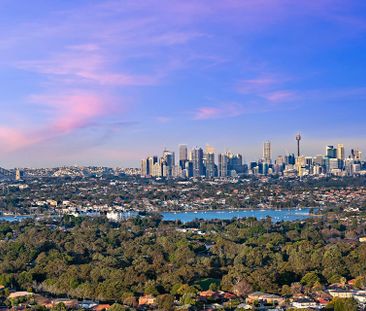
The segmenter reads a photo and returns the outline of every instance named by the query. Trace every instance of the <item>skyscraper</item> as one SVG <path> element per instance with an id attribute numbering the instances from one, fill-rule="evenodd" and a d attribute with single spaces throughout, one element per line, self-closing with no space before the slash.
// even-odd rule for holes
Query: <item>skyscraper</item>
<path id="1" fill-rule="evenodd" d="M 296 161 L 295 155 L 292 153 L 293 154 L 289 154 L 285 156 L 285 164 L 288 165 L 295 165 Z"/>
<path id="2" fill-rule="evenodd" d="M 163 168 L 164 174 L 162 174 L 166 177 L 172 177 L 173 175 L 175 163 L 175 153 L 167 150 L 164 150 L 162 159 L 163 163 Z"/>
<path id="3" fill-rule="evenodd" d="M 331 158 L 337 158 L 337 149 L 335 148 L 333 147 L 335 146 L 329 145 L 326 148 L 326 157 Z"/>
<path id="4" fill-rule="evenodd" d="M 193 163 L 190 161 L 186 161 L 185 163 L 185 167 L 184 172 L 185 170 L 185 176 L 188 178 L 193 177 Z"/>
<path id="5" fill-rule="evenodd" d="M 152 156 L 154 157 L 149 157 L 141 161 L 141 176 L 149 177 L 153 175 L 153 169 L 154 165 L 158 162 L 158 157 L 156 156 Z"/>
<path id="6" fill-rule="evenodd" d="M 219 164 L 218 173 L 219 177 L 227 177 L 228 169 L 228 158 L 226 154 L 221 154 L 221 152 L 218 156 L 218 166 Z"/>
<path id="7" fill-rule="evenodd" d="M 243 164 L 242 155 L 240 154 L 234 154 L 230 152 L 226 153 L 226 154 L 228 162 L 227 165 L 228 166 L 227 169 L 229 173 L 241 174 L 243 171 Z"/>
<path id="8" fill-rule="evenodd" d="M 188 160 L 188 152 L 187 145 L 182 144 L 180 145 L 179 146 L 179 166 L 183 169 L 185 169 L 185 165 Z"/>
<path id="9" fill-rule="evenodd" d="M 206 170 L 206 177 L 208 178 L 212 178 L 216 176 L 216 170 L 215 159 L 214 148 L 208 145 L 206 145 L 206 147 L 204 157 L 204 163 Z"/>
<path id="10" fill-rule="evenodd" d="M 145 177 L 149 175 L 149 164 L 148 159 L 142 159 L 141 162 L 141 176 L 144 176 Z"/>
<path id="11" fill-rule="evenodd" d="M 271 145 L 270 141 L 266 141 L 264 144 L 263 149 L 263 158 L 265 163 L 270 164 L 271 162 Z"/>
<path id="12" fill-rule="evenodd" d="M 203 153 L 203 149 L 197 147 L 192 150 L 191 154 L 193 166 L 193 177 L 199 177 L 204 175 L 204 170 Z"/>
<path id="13" fill-rule="evenodd" d="M 345 149 L 343 144 L 338 144 L 337 149 L 337 159 L 339 160 L 343 160 L 341 161 L 345 160 Z"/>
<path id="14" fill-rule="evenodd" d="M 157 163 L 154 163 L 152 168 L 151 171 L 151 176 L 156 177 L 161 177 L 162 175 L 162 166 L 160 162 L 155 162 Z"/>
<path id="15" fill-rule="evenodd" d="M 296 159 L 296 168 L 298 176 L 304 176 L 305 172 L 306 164 L 306 160 L 304 156 L 301 156 Z"/>

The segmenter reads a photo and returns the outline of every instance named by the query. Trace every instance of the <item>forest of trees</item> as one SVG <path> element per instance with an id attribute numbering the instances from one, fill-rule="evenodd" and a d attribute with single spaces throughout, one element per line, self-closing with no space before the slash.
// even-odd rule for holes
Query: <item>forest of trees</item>
<path id="1" fill-rule="evenodd" d="M 132 306 L 136 305 L 138 297 L 144 294 L 152 294 L 164 302 L 178 299 L 184 304 L 195 304 L 194 297 L 198 291 L 209 287 L 233 292 L 239 296 L 244 296 L 251 291 L 257 290 L 286 296 L 301 290 L 305 292 L 320 290 L 325 285 L 356 278 L 358 287 L 363 288 L 366 271 L 366 244 L 359 243 L 357 237 L 364 231 L 364 226 L 356 223 L 347 227 L 335 221 L 329 224 L 320 218 L 309 219 L 305 222 L 292 222 L 272 223 L 270 218 L 264 220 L 248 219 L 225 221 L 198 221 L 186 224 L 163 222 L 159 216 L 132 219 L 116 224 L 101 218 L 81 218 L 65 217 L 59 222 L 26 220 L 20 223 L 0 223 L 0 284 L 8 288 L 47 293 L 58 296 L 67 296 L 82 299 L 86 298 L 124 303 Z M 200 229 L 204 234 L 176 231 L 185 227 Z"/>

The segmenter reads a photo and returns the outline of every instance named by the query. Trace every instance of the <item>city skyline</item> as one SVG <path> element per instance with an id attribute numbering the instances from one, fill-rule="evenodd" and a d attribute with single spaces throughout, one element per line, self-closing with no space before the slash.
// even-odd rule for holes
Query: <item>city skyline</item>
<path id="1" fill-rule="evenodd" d="M 116 166 L 110 165 L 109 167 L 139 168 L 141 164 L 141 159 L 145 159 L 147 154 L 152 157 L 164 157 L 165 153 L 172 153 L 174 165 L 179 165 L 180 159 L 190 160 L 192 151 L 196 149 L 202 149 L 203 154 L 211 153 L 215 155 L 215 160 L 217 163 L 219 154 L 228 154 L 226 153 L 239 154 L 242 156 L 243 163 L 247 164 L 253 161 L 263 160 L 266 163 L 273 163 L 277 157 L 293 154 L 297 158 L 297 138 L 299 133 L 292 140 L 292 146 L 286 148 L 273 143 L 273 140 L 265 140 L 254 146 L 250 150 L 250 152 L 246 152 L 245 149 L 238 146 L 231 148 L 219 148 L 214 144 L 207 143 L 202 145 L 181 143 L 169 147 L 163 144 L 155 145 L 154 151 L 149 152 L 148 150 L 143 152 L 140 158 L 134 158 L 131 165 L 121 160 Z M 321 155 L 327 155 L 329 146 L 334 148 L 337 159 L 340 155 L 344 158 L 351 156 L 352 150 L 361 152 L 361 160 L 364 161 L 366 159 L 364 150 L 358 147 L 360 144 L 351 145 L 350 143 L 346 143 L 332 142 L 317 148 L 317 152 L 307 152 L 307 146 L 314 146 L 314 144 L 303 139 L 301 134 L 301 152 L 300 156 L 309 157 L 314 157 Z M 84 163 L 75 163 L 71 164 L 65 163 L 60 163 L 60 165 L 48 166 L 29 166 L 25 165 L 9 166 L 4 165 L 5 162 L 0 163 L 0 167 L 9 169 L 16 168 L 47 168 L 67 166 L 109 166 L 99 163 L 97 158 L 96 162 Z M 265 156 L 267 152 L 268 157 Z"/>
<path id="2" fill-rule="evenodd" d="M 243 154 L 246 160 L 256 159 L 263 152 L 262 143 L 267 140 L 271 141 L 271 155 L 297 152 L 293 137 L 300 131 L 302 135 L 302 153 L 311 154 L 322 153 L 325 145 L 343 143 L 346 149 L 355 148 L 365 150 L 366 79 L 365 2 L 358 0 L 344 2 L 323 0 L 318 2 L 277 0 L 260 1 L 216 0 L 208 2 L 186 1 L 155 1 L 109 0 L 105 2 L 79 0 L 48 3 L 38 0 L 30 2 L 5 0 L 0 3 L 3 18 L 0 22 L 1 91 L 0 96 L 0 167 L 53 167 L 67 165 L 139 166 L 139 160 L 149 152 L 156 154 L 166 146 L 175 146 L 182 142 L 191 146 L 211 144 L 218 150 L 228 149 Z"/>
<path id="3" fill-rule="evenodd" d="M 301 143 L 302 137 L 300 133 L 295 136 L 297 152 L 290 152 L 273 156 L 271 141 L 263 141 L 263 155 L 255 160 L 246 161 L 242 154 L 238 153 L 234 153 L 228 150 L 215 153 L 215 148 L 207 144 L 204 149 L 198 146 L 192 147 L 188 153 L 188 146 L 184 144 L 179 144 L 179 148 L 178 159 L 175 155 L 175 151 L 169 150 L 165 148 L 160 159 L 157 154 L 149 155 L 141 160 L 140 175 L 144 177 L 163 178 L 198 178 L 205 177 L 209 179 L 233 177 L 252 175 L 261 176 L 268 176 L 272 175 L 292 177 L 297 176 L 301 177 L 309 175 L 324 176 L 353 176 L 358 174 L 362 175 L 366 173 L 366 164 L 363 160 L 361 150 L 353 148 L 346 151 L 344 144 L 330 145 L 325 146 L 325 152 L 312 155 L 301 153 Z"/>

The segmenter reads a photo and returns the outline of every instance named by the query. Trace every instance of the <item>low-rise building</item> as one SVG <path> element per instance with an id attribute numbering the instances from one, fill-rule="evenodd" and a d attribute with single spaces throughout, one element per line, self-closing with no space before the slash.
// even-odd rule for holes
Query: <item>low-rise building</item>
<path id="1" fill-rule="evenodd" d="M 344 298 L 342 299 L 349 298 L 353 298 L 353 291 L 349 290 L 334 289 L 330 289 L 329 292 L 330 295 L 334 298 Z"/>
<path id="2" fill-rule="evenodd" d="M 140 306 L 147 305 L 152 305 L 156 303 L 156 298 L 151 295 L 144 295 L 139 298 L 139 304 Z"/>
<path id="3" fill-rule="evenodd" d="M 292 301 L 291 305 L 293 308 L 300 309 L 314 308 L 318 308 L 319 305 L 313 300 L 308 298 L 300 298 L 302 299 L 297 299 L 293 301 Z"/>
<path id="4" fill-rule="evenodd" d="M 34 294 L 30 292 L 24 291 L 16 291 L 18 292 L 13 292 L 9 294 L 8 299 L 15 299 L 24 297 L 33 296 Z"/>
<path id="5" fill-rule="evenodd" d="M 271 304 L 273 304 L 275 303 L 280 305 L 284 303 L 286 299 L 277 295 L 260 292 L 254 292 L 250 294 L 249 294 L 246 300 L 247 303 L 252 304 L 256 301 L 259 301 Z"/>

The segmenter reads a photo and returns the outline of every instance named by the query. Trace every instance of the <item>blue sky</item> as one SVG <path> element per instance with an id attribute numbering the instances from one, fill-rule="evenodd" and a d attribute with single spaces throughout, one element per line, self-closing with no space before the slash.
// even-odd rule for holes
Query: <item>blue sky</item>
<path id="1" fill-rule="evenodd" d="M 366 1 L 213 0 L 191 1 L 164 0 L 98 1 L 40 1 L 0 0 L 0 107 L 0 139 L 2 143 L 0 165 L 4 167 L 84 165 L 137 166 L 141 158 L 150 154 L 161 154 L 163 147 L 175 150 L 180 142 L 191 146 L 211 144 L 219 151 L 241 152 L 248 161 L 260 157 L 264 140 L 272 140 L 274 155 L 295 151 L 295 134 L 300 131 L 303 137 L 303 150 L 305 154 L 323 153 L 326 144 L 344 143 L 347 148 L 366 148 L 365 136 L 366 92 Z"/>

